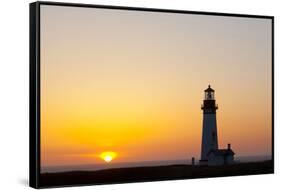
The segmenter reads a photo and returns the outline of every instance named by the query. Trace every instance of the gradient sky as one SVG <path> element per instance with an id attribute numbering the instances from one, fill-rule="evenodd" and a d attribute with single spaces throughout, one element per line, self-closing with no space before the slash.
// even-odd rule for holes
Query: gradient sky
<path id="1" fill-rule="evenodd" d="M 62 165 L 93 164 L 102 162 L 98 155 L 104 151 L 113 151 L 117 153 L 116 162 L 131 162 L 149 160 L 189 159 L 193 156 L 199 157 L 201 145 L 202 113 L 200 108 L 203 98 L 203 92 L 209 83 L 215 90 L 218 107 L 217 116 L 219 145 L 222 149 L 230 142 L 237 156 L 252 155 L 271 155 L 271 149 L 271 31 L 271 19 L 264 19 L 148 12 L 55 6 L 41 5 L 41 166 Z"/>

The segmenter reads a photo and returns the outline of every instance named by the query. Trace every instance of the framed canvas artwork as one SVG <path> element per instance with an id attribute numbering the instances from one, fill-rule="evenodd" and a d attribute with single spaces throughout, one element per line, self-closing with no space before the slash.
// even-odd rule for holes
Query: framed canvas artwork
<path id="1" fill-rule="evenodd" d="M 65 186 L 119 183 L 216 177 L 261 174 L 269 174 L 274 172 L 274 92 L 273 77 L 274 43 L 274 18 L 269 16 L 159 9 L 48 2 L 35 2 L 30 4 L 30 186 L 35 188 Z"/>

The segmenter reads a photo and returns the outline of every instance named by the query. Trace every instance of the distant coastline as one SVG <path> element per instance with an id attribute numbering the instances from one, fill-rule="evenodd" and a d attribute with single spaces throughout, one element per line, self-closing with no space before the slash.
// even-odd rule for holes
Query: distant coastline
<path id="1" fill-rule="evenodd" d="M 44 167 L 41 168 L 41 173 L 51 173 L 58 172 L 79 171 L 95 171 L 107 169 L 119 168 L 123 168 L 142 167 L 150 166 L 181 165 L 191 165 L 191 159 L 188 159 L 184 160 L 174 160 L 156 161 L 152 161 L 132 162 L 121 162 L 106 164 L 108 163 L 100 164 L 76 165 L 54 166 Z M 271 160 L 271 155 L 260 155 L 258 156 L 243 156 L 239 157 L 239 156 L 235 158 L 236 163 L 258 162 L 269 160 Z M 198 159 L 196 159 L 196 164 L 198 164 Z"/>

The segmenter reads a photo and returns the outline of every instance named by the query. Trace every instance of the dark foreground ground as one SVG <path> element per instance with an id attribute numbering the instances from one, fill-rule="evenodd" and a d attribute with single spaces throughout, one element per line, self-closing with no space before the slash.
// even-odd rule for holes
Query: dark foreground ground
<path id="1" fill-rule="evenodd" d="M 82 184 L 100 184 L 132 182 L 149 181 L 161 180 L 178 179 L 186 179 L 199 178 L 210 177 L 233 176 L 240 175 L 263 174 L 273 173 L 273 161 L 262 161 L 264 162 L 245 163 L 241 163 L 232 165 L 224 166 L 217 166 L 181 165 L 159 166 L 140 167 L 130 168 L 122 168 L 108 169 L 96 171 L 77 171 L 69 172 L 51 173 L 47 173 L 41 174 L 40 179 L 40 187 L 61 186 L 66 186 Z"/>

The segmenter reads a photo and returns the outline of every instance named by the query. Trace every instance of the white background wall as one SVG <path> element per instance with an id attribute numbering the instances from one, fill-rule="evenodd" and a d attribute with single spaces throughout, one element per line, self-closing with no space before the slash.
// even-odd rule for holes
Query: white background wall
<path id="1" fill-rule="evenodd" d="M 7 190 L 28 189 L 28 96 L 28 66 L 29 39 L 28 34 L 29 27 L 28 16 L 28 3 L 32 1 L 16 0 L 2 0 L 0 4 L 0 189 Z M 68 0 L 72 2 L 96 4 L 101 4 L 145 7 L 192 10 L 197 11 L 206 11 L 269 15 L 275 16 L 275 65 L 276 81 L 275 88 L 276 92 L 275 127 L 276 147 L 280 147 L 280 131 L 279 127 L 281 123 L 280 113 L 281 103 L 280 99 L 281 95 L 280 82 L 281 78 L 280 69 L 280 52 L 281 16 L 280 1 L 276 0 L 254 0 L 256 1 L 245 0 L 143 0 Z M 126 184 L 97 186 L 77 187 L 70 189 L 94 189 L 99 190 L 164 189 L 211 189 L 246 189 L 277 189 L 277 185 L 281 186 L 281 180 L 280 149 L 275 149 L 276 169 L 276 174 L 272 175 L 267 175 L 205 179 L 188 180 Z"/>

